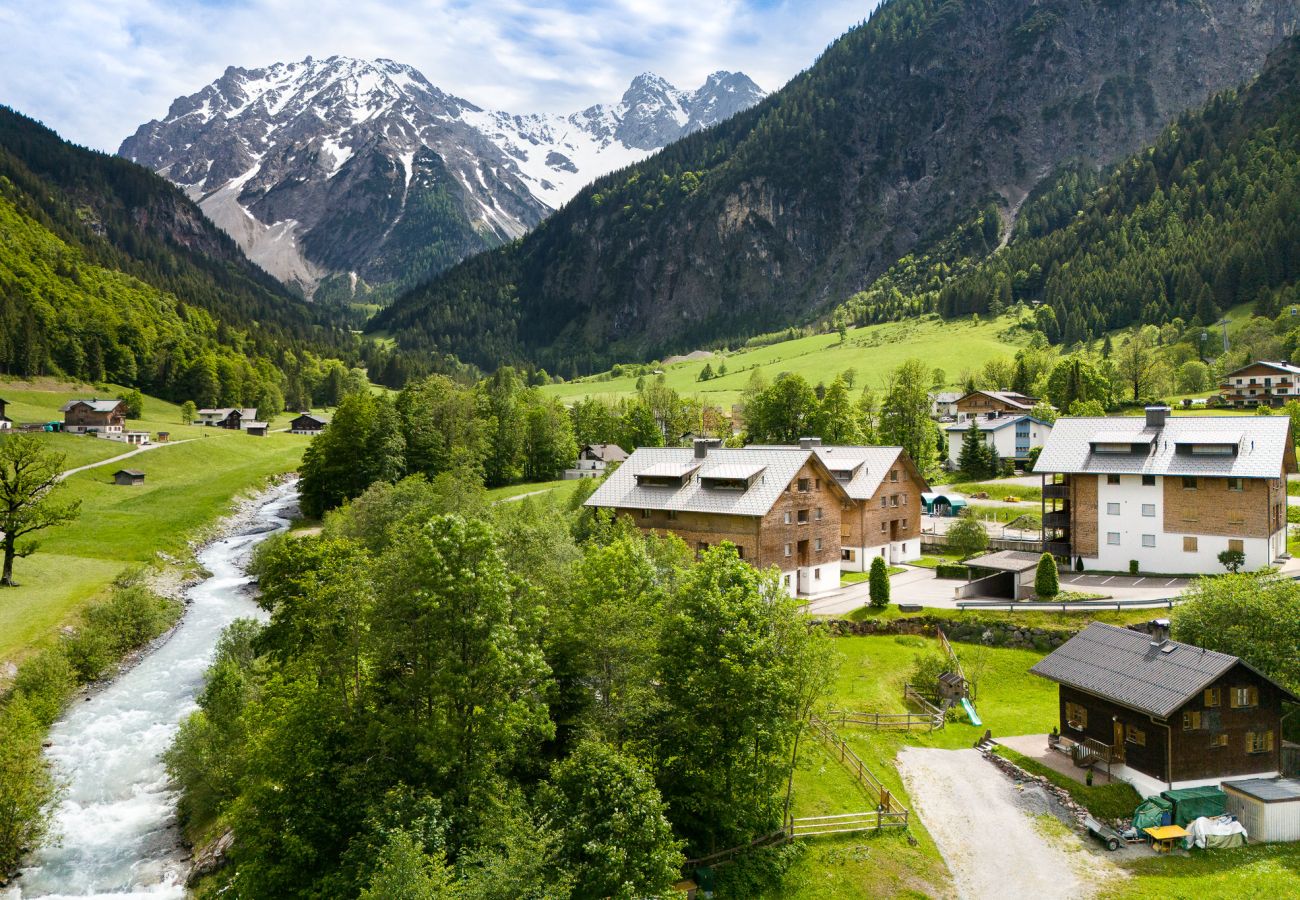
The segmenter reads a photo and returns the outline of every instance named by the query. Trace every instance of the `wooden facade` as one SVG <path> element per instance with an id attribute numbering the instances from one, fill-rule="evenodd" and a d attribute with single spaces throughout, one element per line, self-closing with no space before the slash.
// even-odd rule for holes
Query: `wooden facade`
<path id="1" fill-rule="evenodd" d="M 1167 784 L 1281 771 L 1281 724 L 1283 693 L 1275 685 L 1240 662 L 1164 720 L 1121 706 L 1103 697 L 1064 685 L 1059 686 L 1060 734 L 1079 743 L 1088 737 L 1112 748 L 1112 759 Z M 1080 722 L 1079 709 L 1085 713 Z"/>
<path id="2" fill-rule="evenodd" d="M 895 463 L 872 496 L 864 500 L 847 500 L 844 504 L 840 537 L 841 545 L 855 554 L 861 548 L 887 547 L 892 544 L 913 539 L 920 540 L 924 506 L 921 495 L 930 488 L 915 467 L 904 459 L 904 451 Z M 866 562 L 845 557 L 846 562 L 861 563 L 864 569 Z"/>
<path id="3" fill-rule="evenodd" d="M 69 404 L 64 413 L 64 426 L 66 430 L 98 430 L 111 431 L 120 430 L 124 427 L 126 419 L 126 404 L 118 401 L 111 409 L 97 409 L 86 401 L 76 401 Z"/>
<path id="4" fill-rule="evenodd" d="M 963 420 L 971 417 L 986 416 L 992 413 L 1003 414 L 1007 413 L 1022 414 L 1028 413 L 1039 399 L 1007 391 L 989 391 L 977 390 L 969 393 L 957 400 L 955 406 L 958 419 Z"/>
<path id="5" fill-rule="evenodd" d="M 1220 398 L 1226 404 L 1239 408 L 1251 408 L 1261 406 L 1280 407 L 1290 400 L 1300 399 L 1300 368 L 1286 363 L 1257 361 L 1224 375 Z"/>

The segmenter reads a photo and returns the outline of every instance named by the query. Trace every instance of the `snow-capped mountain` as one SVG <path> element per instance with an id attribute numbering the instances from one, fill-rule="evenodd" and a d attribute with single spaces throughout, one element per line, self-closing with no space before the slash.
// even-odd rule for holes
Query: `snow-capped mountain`
<path id="1" fill-rule="evenodd" d="M 142 125 L 118 150 L 122 156 L 152 168 L 179 185 L 266 270 L 310 295 L 324 284 L 330 296 L 351 296 L 360 284 L 387 286 L 381 295 L 426 278 L 467 255 L 521 235 L 597 176 L 641 159 L 674 140 L 755 104 L 764 93 L 744 74 L 717 72 L 696 91 L 682 91 L 650 72 L 636 77 L 617 104 L 597 105 L 570 115 L 517 115 L 485 109 L 440 90 L 414 68 L 385 59 L 365 60 L 334 56 L 249 70 L 232 67 L 200 92 L 174 100 L 165 118 Z"/>

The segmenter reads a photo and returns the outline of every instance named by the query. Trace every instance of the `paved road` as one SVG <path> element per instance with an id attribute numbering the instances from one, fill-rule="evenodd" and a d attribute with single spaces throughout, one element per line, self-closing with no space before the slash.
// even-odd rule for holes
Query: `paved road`
<path id="1" fill-rule="evenodd" d="M 1047 822 L 1045 817 L 1052 815 L 1052 802 L 1041 788 L 1020 789 L 974 749 L 956 750 L 906 747 L 897 755 L 898 767 L 917 813 L 937 845 L 954 878 L 959 897 L 974 900 L 1079 900 L 1094 895 L 1106 880 L 1119 876 L 1118 867 L 1070 833 L 1059 820 Z"/>
<path id="2" fill-rule="evenodd" d="M 1065 589 L 1085 593 L 1101 594 L 1113 599 L 1149 601 L 1154 603 L 1182 593 L 1190 581 L 1182 578 L 1115 576 L 1072 573 L 1062 573 L 1060 580 Z M 891 577 L 891 599 L 893 603 L 917 604 L 924 607 L 956 609 L 955 588 L 963 582 L 950 579 L 937 579 L 933 569 L 908 566 L 905 571 Z M 807 604 L 807 611 L 816 615 L 840 616 L 846 614 L 869 603 L 869 586 L 864 582 L 858 582 L 812 600 Z M 1300 562 L 1292 561 L 1294 569 L 1300 570 Z M 1002 598 L 967 598 L 972 599 L 1006 599 Z M 1033 608 L 1026 603 L 1025 609 Z"/>

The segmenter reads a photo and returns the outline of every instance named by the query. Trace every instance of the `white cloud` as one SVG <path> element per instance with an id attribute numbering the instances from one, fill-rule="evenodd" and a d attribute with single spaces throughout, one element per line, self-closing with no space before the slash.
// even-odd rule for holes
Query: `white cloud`
<path id="1" fill-rule="evenodd" d="M 829 42 L 869 13 L 879 0 L 826 0 L 814 3 L 762 0 L 572 0 L 81 0 L 0 0 L 0 33 L 5 35 L 6 52 L 0 56 L 0 101 L 45 122 L 71 140 L 111 152 L 142 122 L 163 116 L 172 98 L 197 91 L 231 65 L 249 68 L 311 56 L 387 57 L 413 65 L 445 90 L 484 106 L 519 112 L 565 112 L 616 99 L 636 73 L 653 70 L 682 87 L 696 87 L 711 70 L 743 70 L 770 91 L 810 64 Z"/>

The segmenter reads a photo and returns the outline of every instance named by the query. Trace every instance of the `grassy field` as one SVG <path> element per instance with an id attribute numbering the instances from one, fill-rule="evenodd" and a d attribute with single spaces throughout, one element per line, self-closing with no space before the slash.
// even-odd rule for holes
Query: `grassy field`
<path id="1" fill-rule="evenodd" d="M 0 592 L 0 660 L 15 659 L 48 640 L 87 602 L 102 592 L 112 578 L 125 569 L 154 562 L 157 552 L 180 556 L 189 540 L 226 511 L 235 497 L 275 475 L 296 469 L 309 438 L 279 433 L 260 438 L 218 429 L 176 427 L 180 410 L 161 401 L 147 399 L 145 423 L 165 423 L 177 440 L 194 437 L 190 442 L 155 448 L 132 458 L 129 465 L 146 473 L 144 486 L 121 487 L 112 483 L 110 465 L 69 476 L 67 494 L 82 499 L 81 515 L 75 522 L 39 534 L 41 548 L 34 556 L 16 561 L 15 576 L 21 586 Z M 68 454 L 68 467 L 118 455 L 130 449 L 114 442 L 49 433 L 41 437 Z M 67 391 L 14 390 L 7 384 L 0 389 L 12 402 L 9 415 L 17 421 L 37 420 L 28 411 L 57 409 Z"/>
<path id="2" fill-rule="evenodd" d="M 1006 501 L 1009 497 L 1014 497 L 1023 502 L 1033 501 L 1036 505 L 1041 499 L 1041 487 L 993 481 L 995 482 L 965 482 L 943 485 L 942 489 L 956 492 L 969 497 L 977 493 L 986 493 L 990 500 Z"/>
<path id="3" fill-rule="evenodd" d="M 829 382 L 848 368 L 857 371 L 855 386 L 879 388 L 888 372 L 913 356 L 943 368 L 951 384 L 956 384 L 962 371 L 980 369 L 989 359 L 1013 355 L 1020 346 L 1006 337 L 1011 318 L 974 322 L 968 319 L 947 322 L 928 316 L 912 320 L 850 329 L 843 343 L 837 333 L 813 335 L 758 348 L 741 350 L 704 360 L 685 361 L 663 366 L 667 385 L 685 395 L 697 395 L 711 403 L 726 407 L 736 401 L 756 369 L 770 382 L 785 371 L 800 374 L 811 383 Z M 634 394 L 637 375 L 602 380 L 599 375 L 542 388 L 547 395 L 573 401 L 588 395 L 615 398 Z M 728 374 L 702 382 L 696 379 L 707 362 L 715 371 L 725 362 Z"/>
<path id="4" fill-rule="evenodd" d="M 1167 900 L 1242 900 L 1246 898 L 1274 898 L 1295 897 L 1300 890 L 1300 843 L 1262 844 L 1227 850 L 1193 851 L 1191 856 L 1174 855 L 1134 860 L 1122 865 L 1135 877 L 1116 883 L 1103 895 L 1118 900 L 1139 900 L 1158 897 Z"/>
<path id="5" fill-rule="evenodd" d="M 548 494 L 561 501 L 570 497 L 580 484 L 579 479 L 511 485 L 487 490 L 487 495 L 490 501 L 499 502 L 534 494 Z"/>

